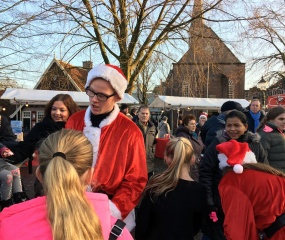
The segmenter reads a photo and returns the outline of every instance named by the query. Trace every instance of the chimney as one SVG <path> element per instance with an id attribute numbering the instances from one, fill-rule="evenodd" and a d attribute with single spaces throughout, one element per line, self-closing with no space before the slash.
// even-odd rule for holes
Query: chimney
<path id="1" fill-rule="evenodd" d="M 93 62 L 91 61 L 83 61 L 83 68 L 89 71 L 90 70 L 91 70 L 93 66 Z"/>

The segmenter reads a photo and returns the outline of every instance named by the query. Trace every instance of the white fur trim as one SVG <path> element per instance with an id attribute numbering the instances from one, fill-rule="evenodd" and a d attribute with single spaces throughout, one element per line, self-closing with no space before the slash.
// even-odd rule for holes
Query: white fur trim
<path id="1" fill-rule="evenodd" d="M 126 227 L 129 231 L 130 232 L 134 229 L 136 225 L 135 218 L 135 210 L 133 209 L 127 216 L 123 221 L 126 223 Z"/>
<path id="2" fill-rule="evenodd" d="M 118 219 L 122 219 L 121 213 L 120 211 L 114 203 L 110 200 L 109 201 L 109 205 L 110 211 L 112 216 Z"/>
<path id="3" fill-rule="evenodd" d="M 93 168 L 96 164 L 98 157 L 99 146 L 100 142 L 101 128 L 110 124 L 115 120 L 118 115 L 120 111 L 118 106 L 116 103 L 114 106 L 114 110 L 111 112 L 109 116 L 100 123 L 99 128 L 97 127 L 92 127 L 91 116 L 91 112 L 90 105 L 87 109 L 84 118 L 85 126 L 83 130 L 84 135 L 86 136 L 93 146 L 93 161 L 92 166 Z"/>
<path id="4" fill-rule="evenodd" d="M 227 163 L 228 158 L 225 154 L 221 153 L 219 155 L 218 153 L 219 164 L 219 168 L 222 170 L 226 167 L 230 165 Z"/>
<path id="5" fill-rule="evenodd" d="M 85 88 L 89 86 L 92 80 L 96 78 L 102 78 L 110 82 L 110 83 L 117 93 L 122 100 L 124 97 L 124 93 L 127 87 L 128 83 L 125 77 L 118 71 L 114 68 L 110 66 L 104 65 L 99 65 L 97 66 L 96 66 L 88 72 L 87 80 L 85 86 Z"/>
<path id="6" fill-rule="evenodd" d="M 235 164 L 233 168 L 233 171 L 238 174 L 241 174 L 243 171 L 243 166 L 239 164 Z"/>
<path id="7" fill-rule="evenodd" d="M 252 151 L 248 151 L 245 156 L 243 162 L 243 164 L 248 163 L 257 163 L 255 155 Z"/>

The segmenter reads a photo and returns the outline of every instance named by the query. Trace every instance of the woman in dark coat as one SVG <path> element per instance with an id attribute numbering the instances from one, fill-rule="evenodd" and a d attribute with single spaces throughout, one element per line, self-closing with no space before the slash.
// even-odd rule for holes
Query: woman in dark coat
<path id="1" fill-rule="evenodd" d="M 65 127 L 65 124 L 68 118 L 74 113 L 80 110 L 76 103 L 73 100 L 70 95 L 66 94 L 59 94 L 54 96 L 46 106 L 44 111 L 45 115 L 42 121 L 37 123 L 30 131 L 24 139 L 25 140 L 20 142 L 15 146 L 10 148 L 15 155 L 8 157 L 10 163 L 18 163 L 23 161 L 34 153 L 35 150 L 39 141 L 45 139 L 48 135 L 61 129 Z"/>
<path id="2" fill-rule="evenodd" d="M 67 94 L 58 94 L 51 99 L 45 108 L 45 115 L 42 121 L 36 124 L 30 131 L 24 139 L 24 141 L 19 142 L 17 145 L 10 148 L 14 155 L 7 158 L 9 162 L 14 163 L 18 163 L 23 161 L 32 155 L 36 149 L 38 144 L 49 135 L 54 132 L 58 131 L 65 127 L 65 123 L 72 114 L 80 110 L 77 104 L 73 100 L 71 96 Z M 35 195 L 38 196 L 38 189 L 35 189 Z M 38 181 L 34 184 L 37 185 Z"/>
<path id="3" fill-rule="evenodd" d="M 199 181 L 199 168 L 200 162 L 204 148 L 204 145 L 201 139 L 200 135 L 199 135 L 195 132 L 196 128 L 196 118 L 194 115 L 190 114 L 185 116 L 184 116 L 182 120 L 182 125 L 179 126 L 176 131 L 176 137 L 184 137 L 188 139 L 191 143 L 193 147 L 195 156 L 196 156 L 195 164 L 191 167 L 191 171 L 190 174 L 192 178 L 196 181 Z"/>
<path id="4" fill-rule="evenodd" d="M 258 162 L 264 163 L 268 163 L 266 154 L 264 149 L 259 141 L 259 137 L 251 132 L 247 131 L 248 127 L 247 120 L 245 114 L 239 111 L 233 110 L 226 116 L 225 121 L 226 121 L 225 130 L 222 130 L 217 133 L 217 136 L 207 148 L 204 155 L 203 159 L 200 165 L 199 180 L 206 187 L 207 191 L 207 195 L 208 209 L 209 213 L 215 212 L 218 217 L 218 221 L 214 222 L 209 218 L 207 224 L 203 231 L 206 235 L 212 239 L 225 239 L 223 232 L 223 222 L 224 216 L 221 205 L 220 197 L 218 191 L 218 186 L 221 179 L 223 175 L 222 171 L 219 167 L 218 150 L 217 152 L 216 146 L 221 143 L 229 141 L 233 139 L 239 142 L 247 142 L 251 150 L 255 155 Z"/>
<path id="5" fill-rule="evenodd" d="M 261 137 L 260 141 L 264 148 L 267 153 L 268 159 L 269 164 L 273 167 L 277 168 L 285 173 L 285 160 L 284 156 L 285 152 L 285 109 L 279 105 L 278 107 L 272 108 L 265 117 L 260 124 L 259 128 L 257 130 Z"/>

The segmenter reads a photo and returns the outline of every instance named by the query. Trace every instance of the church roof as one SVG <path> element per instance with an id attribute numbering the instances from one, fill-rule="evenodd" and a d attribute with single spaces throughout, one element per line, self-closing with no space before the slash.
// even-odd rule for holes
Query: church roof
<path id="1" fill-rule="evenodd" d="M 202 63 L 206 64 L 206 63 L 229 64 L 242 64 L 240 60 L 233 53 L 216 33 L 209 27 L 203 23 L 198 32 L 190 28 L 190 48 L 182 57 L 178 62 L 178 64 L 197 64 Z"/>

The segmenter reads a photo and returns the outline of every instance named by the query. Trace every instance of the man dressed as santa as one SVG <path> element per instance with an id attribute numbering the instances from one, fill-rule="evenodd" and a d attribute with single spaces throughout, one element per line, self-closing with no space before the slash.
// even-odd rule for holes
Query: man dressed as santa
<path id="1" fill-rule="evenodd" d="M 89 97 L 89 107 L 85 110 L 78 112 L 70 117 L 66 124 L 66 128 L 76 129 L 84 132 L 85 136 L 89 139 L 93 146 L 93 164 L 94 170 L 92 183 L 91 187 L 93 192 L 101 192 L 107 194 L 110 200 L 111 214 L 118 219 L 123 219 L 126 223 L 129 230 L 135 227 L 134 211 L 133 210 L 138 203 L 147 181 L 147 176 L 146 157 L 143 137 L 141 132 L 137 126 L 128 118 L 120 112 L 117 102 L 123 99 L 126 88 L 128 83 L 122 71 L 119 67 L 108 64 L 103 65 L 98 65 L 89 71 L 85 87 L 86 93 Z"/>

